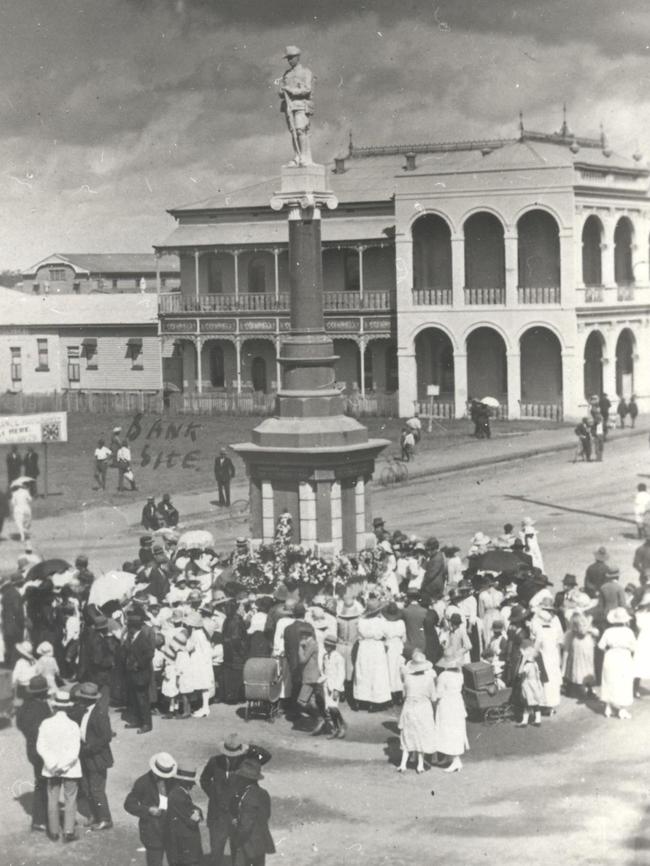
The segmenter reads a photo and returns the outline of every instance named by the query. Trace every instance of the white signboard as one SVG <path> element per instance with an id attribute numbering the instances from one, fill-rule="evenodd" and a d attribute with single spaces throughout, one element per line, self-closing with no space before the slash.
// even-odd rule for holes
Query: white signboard
<path id="1" fill-rule="evenodd" d="M 427 386 L 427 396 L 431 397 L 435 397 L 439 396 L 440 392 L 440 385 L 431 384 Z"/>
<path id="2" fill-rule="evenodd" d="M 51 412 L 25 415 L 0 416 L 0 444 L 28 444 L 59 442 L 67 442 L 67 412 Z"/>

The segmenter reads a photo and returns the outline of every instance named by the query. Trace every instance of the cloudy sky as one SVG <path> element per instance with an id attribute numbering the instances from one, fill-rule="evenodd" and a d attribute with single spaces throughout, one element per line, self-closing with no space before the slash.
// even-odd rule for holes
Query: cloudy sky
<path id="1" fill-rule="evenodd" d="M 406 143 L 515 134 L 519 109 L 529 127 L 552 131 L 560 126 L 562 101 L 568 104 L 570 126 L 581 135 L 597 135 L 601 120 L 615 149 L 631 153 L 638 147 L 650 158 L 650 4 L 645 0 L 392 0 L 9 0 L 3 0 L 0 39 L 0 268 L 28 266 L 51 252 L 142 251 L 163 240 L 174 226 L 165 209 L 273 175 L 291 150 L 272 81 L 284 70 L 283 45 L 297 43 L 317 77 L 314 147 L 316 158 L 324 162 L 345 149 L 350 128 L 356 144 Z"/>

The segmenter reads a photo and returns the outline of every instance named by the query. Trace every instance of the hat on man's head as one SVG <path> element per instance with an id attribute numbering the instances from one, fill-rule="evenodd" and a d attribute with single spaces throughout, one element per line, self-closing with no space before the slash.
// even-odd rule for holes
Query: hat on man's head
<path id="1" fill-rule="evenodd" d="M 285 47 L 285 53 L 283 56 L 286 58 L 298 56 L 302 53 L 300 48 L 294 45 L 290 45 Z"/>
<path id="2" fill-rule="evenodd" d="M 245 755 L 249 748 L 248 744 L 243 743 L 240 736 L 235 733 L 231 733 L 217 747 L 220 754 L 230 757 Z"/>
<path id="3" fill-rule="evenodd" d="M 53 645 L 48 641 L 43 641 L 38 645 L 36 649 L 36 654 L 39 656 L 48 655 L 53 655 L 54 651 Z"/>
<path id="4" fill-rule="evenodd" d="M 178 780 L 183 782 L 192 783 L 192 784 L 196 783 L 197 771 L 177 767 L 174 777 Z"/>
<path id="5" fill-rule="evenodd" d="M 141 536 L 139 540 L 140 544 L 140 546 L 150 546 L 152 543 L 153 539 L 152 535 L 148 534 Z"/>
<path id="6" fill-rule="evenodd" d="M 34 659 L 33 654 L 33 644 L 29 641 L 25 640 L 17 643 L 14 647 L 15 651 L 25 658 L 31 661 L 35 660 Z"/>
<path id="7" fill-rule="evenodd" d="M 147 497 L 147 501 L 155 501 L 155 496 L 151 495 Z"/>
<path id="8" fill-rule="evenodd" d="M 577 587 L 578 583 L 575 575 L 567 573 L 563 579 L 563 585 L 571 587 Z"/>
<path id="9" fill-rule="evenodd" d="M 598 561 L 606 561 L 608 558 L 608 552 L 604 546 L 600 546 L 594 553 L 594 558 Z"/>
<path id="10" fill-rule="evenodd" d="M 122 431 L 122 427 L 121 426 L 117 426 L 113 428 L 112 433 L 119 433 Z"/>
<path id="11" fill-rule="evenodd" d="M 627 625 L 630 621 L 631 617 L 627 610 L 623 607 L 618 607 L 611 610 L 607 613 L 607 622 L 612 625 Z"/>
<path id="12" fill-rule="evenodd" d="M 615 566 L 608 567 L 605 575 L 605 579 L 607 580 L 620 579 L 620 569 Z"/>
<path id="13" fill-rule="evenodd" d="M 66 691 L 60 690 L 55 692 L 54 698 L 52 700 L 52 707 L 58 709 L 69 709 L 73 707 L 73 703 L 70 697 L 70 693 Z"/>
<path id="14" fill-rule="evenodd" d="M 157 776 L 161 778 L 173 778 L 177 769 L 177 764 L 174 758 L 169 753 L 163 752 L 154 754 L 150 759 L 149 766 L 151 771 Z"/>
<path id="15" fill-rule="evenodd" d="M 98 700 L 100 696 L 100 692 L 99 688 L 95 683 L 89 682 L 85 682 L 79 685 L 76 695 L 76 697 L 83 700 L 93 702 Z"/>
<path id="16" fill-rule="evenodd" d="M 27 693 L 31 695 L 39 695 L 46 694 L 49 689 L 48 683 L 45 677 L 41 675 L 36 675 L 30 679 L 26 689 Z"/>
<path id="17" fill-rule="evenodd" d="M 524 622 L 527 616 L 527 613 L 523 606 L 516 604 L 511 608 L 509 620 L 511 624 L 516 624 Z"/>
<path id="18" fill-rule="evenodd" d="M 385 523 L 384 519 L 380 517 L 375 517 L 372 522 L 373 528 L 377 528 L 382 527 L 386 524 Z"/>
<path id="19" fill-rule="evenodd" d="M 264 778 L 264 777 L 261 771 L 261 767 L 258 760 L 253 758 L 244 760 L 239 767 L 235 770 L 234 775 L 253 781 L 258 781 Z"/>
<path id="20" fill-rule="evenodd" d="M 335 636 L 330 633 L 325 635 L 323 642 L 325 646 L 334 647 L 338 646 L 338 640 Z"/>

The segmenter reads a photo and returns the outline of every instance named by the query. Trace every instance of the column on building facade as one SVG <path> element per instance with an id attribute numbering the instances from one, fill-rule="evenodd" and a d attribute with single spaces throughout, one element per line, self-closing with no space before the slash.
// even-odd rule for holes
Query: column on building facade
<path id="1" fill-rule="evenodd" d="M 580 209 L 576 209 L 576 213 L 578 221 L 576 226 L 577 230 L 576 235 L 580 240 L 573 245 L 572 257 L 574 278 L 573 281 L 575 287 L 583 289 L 585 285 L 584 281 L 583 264 L 583 240 L 582 242 L 584 224 L 589 215 Z"/>
<path id="2" fill-rule="evenodd" d="M 614 246 L 614 238 L 615 220 L 610 216 L 602 218 L 603 228 L 603 235 L 601 243 L 601 266 L 602 282 L 604 286 L 611 287 L 615 285 Z"/>
<path id="3" fill-rule="evenodd" d="M 358 343 L 360 356 L 360 393 L 362 397 L 365 397 L 365 359 L 366 339 L 364 335 L 360 335 Z"/>
<path id="4" fill-rule="evenodd" d="M 413 273 L 413 247 L 411 235 L 398 235 L 395 239 L 395 262 L 396 284 L 397 306 L 398 311 L 402 309 L 410 309 L 412 305 Z"/>
<path id="5" fill-rule="evenodd" d="M 332 546 L 334 551 L 341 551 L 343 544 L 342 506 L 341 491 L 341 483 L 338 481 L 333 481 L 330 488 L 331 506 Z"/>
<path id="6" fill-rule="evenodd" d="M 194 341 L 195 342 L 196 360 L 197 392 L 202 395 L 203 386 L 202 365 L 202 337 L 196 337 Z"/>
<path id="7" fill-rule="evenodd" d="M 261 481 L 262 512 L 262 539 L 264 543 L 269 543 L 273 541 L 275 531 L 274 508 L 274 495 L 272 485 L 270 481 Z"/>
<path id="8" fill-rule="evenodd" d="M 634 390 L 640 410 L 644 413 L 650 411 L 650 320 L 645 319 L 635 330 L 636 343 L 634 365 Z"/>
<path id="9" fill-rule="evenodd" d="M 560 256 L 560 297 L 562 304 L 569 304 L 573 305 L 574 300 L 573 295 L 576 284 L 577 286 L 574 255 L 574 236 L 572 230 L 560 230 L 559 234 Z M 580 279 L 582 268 L 580 265 Z"/>
<path id="10" fill-rule="evenodd" d="M 273 248 L 274 264 L 274 281 L 275 297 L 276 303 L 279 302 L 280 291 L 279 274 L 279 262 L 280 248 Z M 279 376 L 278 379 L 279 382 Z"/>
<path id="11" fill-rule="evenodd" d="M 465 284 L 465 244 L 463 235 L 452 235 L 451 240 L 452 272 L 452 306 L 460 308 L 465 307 L 465 296 L 464 292 Z"/>
<path id="12" fill-rule="evenodd" d="M 281 338 L 279 334 L 275 336 L 276 367 L 276 389 L 278 392 L 281 388 L 281 365 L 280 361 L 281 349 Z"/>
<path id="13" fill-rule="evenodd" d="M 400 417 L 407 418 L 411 416 L 414 410 L 415 401 L 417 400 L 417 367 L 413 344 L 404 349 L 398 347 L 397 359 L 398 365 L 398 382 L 399 386 L 398 395 L 398 412 Z"/>
<path id="14" fill-rule="evenodd" d="M 242 380 L 241 375 L 241 337 L 238 335 L 235 339 L 236 370 L 236 384 L 237 394 L 241 393 Z"/>
<path id="15" fill-rule="evenodd" d="M 367 247 L 360 245 L 357 248 L 358 259 L 359 275 L 359 294 L 362 301 L 364 294 L 364 252 Z"/>
<path id="16" fill-rule="evenodd" d="M 518 304 L 518 284 L 519 280 L 518 267 L 518 234 L 516 230 L 509 229 L 504 236 L 505 276 L 505 304 L 508 309 L 515 308 Z"/>
<path id="17" fill-rule="evenodd" d="M 316 491 L 310 482 L 302 480 L 299 484 L 300 539 L 301 545 L 305 547 L 313 547 L 318 540 L 317 533 Z"/>
<path id="18" fill-rule="evenodd" d="M 605 353 L 602 360 L 602 370 L 603 392 L 609 395 L 611 400 L 616 393 L 616 333 L 613 327 L 608 327 L 605 332 Z"/>
<path id="19" fill-rule="evenodd" d="M 195 294 L 198 301 L 200 291 L 200 281 L 199 260 L 200 254 L 198 250 L 194 250 L 195 268 Z"/>
<path id="20" fill-rule="evenodd" d="M 467 353 L 464 351 L 458 351 L 454 350 L 454 416 L 458 419 L 465 417 L 467 410 L 468 386 Z"/>
<path id="21" fill-rule="evenodd" d="M 157 250 L 155 253 L 156 275 L 156 285 L 157 295 L 160 296 L 161 292 L 161 282 L 160 263 L 160 259 L 161 255 Z"/>
<path id="22" fill-rule="evenodd" d="M 355 515 L 356 527 L 357 549 L 360 550 L 364 548 L 366 540 L 366 512 L 365 489 L 365 481 L 363 477 L 358 477 L 355 483 Z"/>
<path id="23" fill-rule="evenodd" d="M 562 350 L 562 409 L 564 420 L 576 419 L 582 416 L 580 405 L 584 400 L 582 395 L 583 365 L 578 362 L 574 348 Z"/>
<path id="24" fill-rule="evenodd" d="M 638 214 L 632 219 L 634 231 L 632 250 L 632 272 L 634 276 L 634 283 L 637 285 L 647 285 L 649 281 L 648 248 L 648 222 L 644 215 Z"/>
<path id="25" fill-rule="evenodd" d="M 234 280 L 235 298 L 237 302 L 239 295 L 239 260 L 240 250 L 232 250 L 231 252 L 233 256 L 234 266 Z"/>
<path id="26" fill-rule="evenodd" d="M 519 419 L 521 412 L 521 356 L 519 352 L 507 352 L 506 356 L 507 376 L 507 400 L 508 416 L 509 420 Z"/>

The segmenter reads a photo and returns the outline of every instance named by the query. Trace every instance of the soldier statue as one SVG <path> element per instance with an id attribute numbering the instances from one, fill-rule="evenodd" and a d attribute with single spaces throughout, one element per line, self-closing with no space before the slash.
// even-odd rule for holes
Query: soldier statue
<path id="1" fill-rule="evenodd" d="M 310 119 L 313 113 L 313 79 L 312 72 L 300 63 L 301 50 L 295 46 L 287 46 L 284 57 L 288 60 L 289 68 L 276 83 L 280 86 L 281 111 L 285 114 L 287 125 L 291 135 L 294 153 L 293 160 L 288 164 L 294 166 L 303 166 L 314 165 L 311 154 L 310 131 Z"/>

